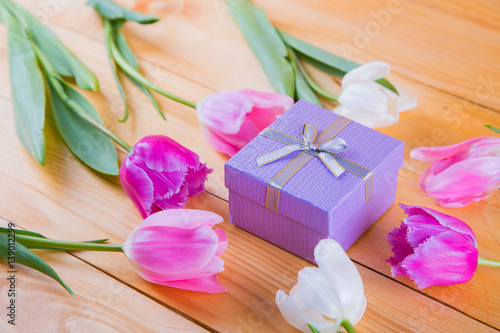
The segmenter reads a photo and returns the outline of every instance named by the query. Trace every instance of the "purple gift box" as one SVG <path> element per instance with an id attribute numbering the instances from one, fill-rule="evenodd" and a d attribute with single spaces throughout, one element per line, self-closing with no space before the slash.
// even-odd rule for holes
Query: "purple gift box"
<path id="1" fill-rule="evenodd" d="M 398 171 L 403 165 L 404 143 L 398 140 L 304 101 L 299 101 L 225 164 L 225 184 L 229 191 L 229 202 L 230 222 L 260 237 L 309 261 L 313 261 L 314 247 L 322 238 L 334 238 L 346 250 L 394 203 Z M 317 146 L 342 150 L 334 154 L 320 153 Z M 304 124 L 308 126 L 309 138 L 304 138 Z M 258 166 L 258 157 L 268 163 Z M 338 170 L 339 165 L 346 169 L 341 175 Z M 345 141 L 347 148 L 343 151 L 341 142 Z M 314 138 L 315 124 L 319 130 Z M 335 142 L 325 143 L 332 138 Z"/>

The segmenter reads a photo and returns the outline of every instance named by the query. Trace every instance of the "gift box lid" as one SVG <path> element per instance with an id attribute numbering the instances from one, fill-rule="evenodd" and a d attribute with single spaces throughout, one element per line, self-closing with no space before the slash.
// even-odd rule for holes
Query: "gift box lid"
<path id="1" fill-rule="evenodd" d="M 331 235 L 332 229 L 331 223 L 341 216 L 345 218 L 352 215 L 363 205 L 367 204 L 366 199 L 367 192 L 365 179 L 347 170 L 337 177 L 333 175 L 324 163 L 317 157 L 313 157 L 281 187 L 279 195 L 278 214 L 283 214 L 324 234 Z M 250 200 L 256 201 L 266 207 L 269 182 L 300 153 L 298 150 L 262 166 L 257 166 L 257 157 L 265 155 L 284 147 L 286 144 L 263 135 L 259 135 L 225 163 L 225 184 L 227 188 Z M 374 183 L 374 196 L 385 195 L 377 190 L 384 181 L 394 181 L 398 171 L 402 166 L 404 146 L 403 142 L 353 121 L 339 131 L 335 137 L 344 139 L 348 148 L 336 155 L 372 171 Z M 305 123 L 318 125 L 319 134 L 340 117 L 332 112 L 310 103 L 301 100 L 268 127 L 299 139 L 303 139 L 302 130 Z"/>

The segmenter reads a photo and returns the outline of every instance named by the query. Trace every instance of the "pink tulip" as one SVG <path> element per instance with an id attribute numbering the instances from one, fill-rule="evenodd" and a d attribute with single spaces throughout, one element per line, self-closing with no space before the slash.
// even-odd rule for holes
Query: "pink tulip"
<path id="1" fill-rule="evenodd" d="M 445 207 L 453 208 L 466 206 L 475 201 L 480 201 L 484 198 L 495 193 L 500 186 L 500 138 L 494 137 L 477 137 L 454 145 L 439 147 L 422 147 L 412 150 L 410 154 L 411 158 L 433 163 L 420 177 L 420 187 L 430 195 L 436 198 L 439 204 Z"/>
<path id="2" fill-rule="evenodd" d="M 473 277 L 477 267 L 479 257 L 475 234 L 467 224 L 457 218 L 423 207 L 399 205 L 409 215 L 401 224 L 400 228 L 396 228 L 387 235 L 387 239 L 392 247 L 393 256 L 387 260 L 392 266 L 392 276 L 404 275 L 413 280 L 420 289 L 432 286 L 445 286 L 467 282 Z"/>
<path id="3" fill-rule="evenodd" d="M 202 100 L 197 106 L 198 119 L 203 132 L 207 140 L 214 149 L 232 156 L 259 134 L 262 130 L 266 128 L 294 104 L 293 99 L 286 95 L 277 93 L 261 92 L 248 89 L 233 91 L 226 91 L 213 94 Z"/>
<path id="4" fill-rule="evenodd" d="M 124 190 L 134 203 L 144 218 L 154 213 L 166 209 L 183 208 L 188 198 L 200 193 L 204 192 L 204 184 L 207 179 L 207 175 L 214 170 L 206 168 L 206 164 L 200 163 L 198 155 L 166 136 L 156 135 L 142 138 L 128 155 L 120 168 L 120 180 Z"/>
<path id="5" fill-rule="evenodd" d="M 217 214 L 201 210 L 180 209 L 157 212 L 145 219 L 139 226 L 134 229 L 122 247 L 125 254 L 131 261 L 140 276 L 150 282 L 182 289 L 212 293 L 221 292 L 227 290 L 217 279 L 216 274 L 222 272 L 224 263 L 219 257 L 227 247 L 227 234 L 221 229 L 212 230 L 214 225 L 220 223 L 223 219 Z"/>

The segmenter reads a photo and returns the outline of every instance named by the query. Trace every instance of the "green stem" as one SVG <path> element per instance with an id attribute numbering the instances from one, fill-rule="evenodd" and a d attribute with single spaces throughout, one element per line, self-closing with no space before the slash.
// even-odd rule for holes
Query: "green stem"
<path id="1" fill-rule="evenodd" d="M 357 333 L 357 332 L 353 325 L 350 323 L 349 319 L 346 318 L 342 320 L 341 325 L 341 326 L 345 328 L 348 333 Z"/>
<path id="2" fill-rule="evenodd" d="M 312 78 L 304 67 L 300 62 L 294 51 L 289 47 L 288 48 L 290 56 L 291 54 L 292 60 L 292 66 L 300 71 L 309 85 L 318 95 L 323 96 L 323 97 L 333 101 L 338 102 L 338 96 L 332 94 L 326 91 L 317 84 Z"/>
<path id="3" fill-rule="evenodd" d="M 489 259 L 485 258 L 479 257 L 478 262 L 479 265 L 489 266 L 494 267 L 500 267 L 500 260 Z"/>
<path id="4" fill-rule="evenodd" d="M 101 251 L 112 252 L 123 252 L 122 245 L 120 244 L 106 244 L 83 242 L 75 242 L 67 241 L 55 240 L 44 238 L 22 235 L 16 235 L 17 241 L 23 245 L 30 246 L 28 245 L 54 249 L 69 250 Z"/>
<path id="5" fill-rule="evenodd" d="M 112 55 L 118 65 L 123 71 L 143 85 L 157 92 L 162 95 L 175 101 L 185 105 L 196 109 L 196 103 L 189 101 L 171 93 L 165 90 L 151 82 L 147 79 L 127 62 L 123 57 L 117 48 L 117 47 L 112 37 L 109 46 Z M 112 23 L 108 20 L 104 20 L 104 28 L 107 34 L 112 30 Z"/>
<path id="6" fill-rule="evenodd" d="M 61 82 L 62 80 L 50 63 L 41 50 L 33 43 L 32 44 L 33 48 L 39 60 L 47 75 L 48 80 L 59 96 L 66 105 L 83 119 L 114 141 L 128 152 L 130 153 L 133 148 L 104 125 L 90 115 L 77 103 L 68 96 L 65 92 Z"/>

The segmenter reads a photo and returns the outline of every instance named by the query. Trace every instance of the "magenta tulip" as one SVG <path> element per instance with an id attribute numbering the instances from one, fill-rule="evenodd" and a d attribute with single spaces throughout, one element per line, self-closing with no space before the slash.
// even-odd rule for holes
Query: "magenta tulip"
<path id="1" fill-rule="evenodd" d="M 217 214 L 201 210 L 180 209 L 157 212 L 145 219 L 139 226 L 134 229 L 122 247 L 125 254 L 131 261 L 140 276 L 150 282 L 182 289 L 211 293 L 217 293 L 227 290 L 217 279 L 216 274 L 222 272 L 224 263 L 219 257 L 227 247 L 227 237 L 223 229 L 212 230 L 214 225 L 220 223 L 223 219 Z"/>
<path id="2" fill-rule="evenodd" d="M 207 179 L 207 175 L 214 170 L 206 168 L 206 164 L 200 163 L 198 155 L 166 136 L 156 135 L 142 138 L 128 155 L 120 168 L 120 180 L 124 190 L 134 203 L 144 218 L 154 213 L 165 209 L 180 208 L 184 207 L 188 198 L 204 191 L 204 184 Z"/>
<path id="3" fill-rule="evenodd" d="M 396 228 L 388 234 L 387 239 L 392 247 L 393 256 L 387 260 L 392 266 L 392 276 L 404 275 L 413 280 L 420 289 L 432 286 L 445 286 L 467 282 L 473 277 L 477 267 L 479 257 L 475 234 L 469 226 L 459 219 L 424 207 L 399 205 L 408 216 L 401 224 L 400 228 Z"/>
<path id="4" fill-rule="evenodd" d="M 248 89 L 233 91 L 226 91 L 213 94 L 202 100 L 197 106 L 198 119 L 203 132 L 207 140 L 213 148 L 230 156 L 232 156 L 259 134 L 262 130 L 266 128 L 294 104 L 293 99 L 289 96 L 277 93 L 262 92 Z"/>
<path id="5" fill-rule="evenodd" d="M 477 137 L 454 145 L 439 147 L 422 147 L 412 150 L 410 154 L 411 158 L 433 163 L 420 177 L 420 187 L 437 200 L 440 205 L 451 208 L 466 206 L 475 201 L 479 201 L 496 192 L 500 186 L 500 137 Z"/>

